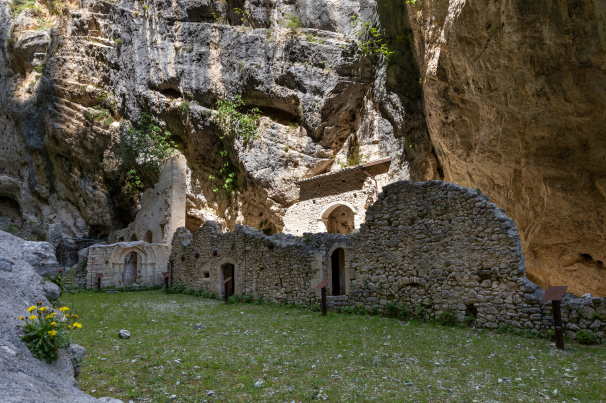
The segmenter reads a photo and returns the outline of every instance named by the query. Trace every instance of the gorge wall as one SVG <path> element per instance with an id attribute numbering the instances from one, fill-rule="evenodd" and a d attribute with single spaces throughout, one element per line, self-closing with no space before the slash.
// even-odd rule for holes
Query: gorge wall
<path id="1" fill-rule="evenodd" d="M 100 236 L 129 225 L 138 211 L 141 192 L 123 182 L 130 172 L 103 165 L 103 157 L 130 122 L 137 122 L 144 113 L 155 115 L 171 134 L 188 164 L 186 226 L 193 230 L 209 218 L 233 228 L 238 223 L 273 232 L 282 231 L 285 210 L 298 200 L 297 180 L 340 168 L 354 161 L 393 157 L 388 175 L 392 181 L 439 179 L 482 190 L 516 222 L 526 257 L 528 277 L 541 285 L 568 284 L 571 292 L 606 296 L 604 260 L 605 137 L 599 135 L 604 119 L 604 8 L 596 1 L 508 1 L 422 0 L 415 1 L 257 0 L 98 1 L 39 2 L 20 10 L 0 0 L 0 119 L 0 214 L 16 224 L 20 235 L 53 241 L 59 237 Z M 211 119 L 218 100 L 241 95 L 247 108 L 259 108 L 262 115 L 258 138 L 248 143 L 223 137 Z M 363 21 L 380 28 L 388 48 L 396 52 L 388 59 L 364 56 L 358 44 Z M 236 192 L 219 191 L 210 176 L 218 176 L 225 163 L 237 174 Z M 138 172 L 143 187 L 150 188 L 157 176 Z"/>

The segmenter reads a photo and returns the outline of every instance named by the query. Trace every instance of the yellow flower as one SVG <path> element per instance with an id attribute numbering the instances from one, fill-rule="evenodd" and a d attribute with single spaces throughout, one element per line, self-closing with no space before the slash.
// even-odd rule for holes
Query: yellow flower
<path id="1" fill-rule="evenodd" d="M 68 325 L 68 329 L 71 329 L 72 326 L 70 325 Z"/>
<path id="2" fill-rule="evenodd" d="M 47 307 L 43 307 L 39 308 L 39 311 L 44 311 L 48 309 Z"/>
<path id="3" fill-rule="evenodd" d="M 73 315 L 74 320 L 76 318 L 78 318 L 78 315 Z"/>
<path id="4" fill-rule="evenodd" d="M 56 322 L 53 321 L 53 323 L 52 321 L 50 325 L 52 326 L 56 326 Z"/>
<path id="5" fill-rule="evenodd" d="M 36 306 L 32 306 L 26 310 L 31 313 L 32 311 L 36 309 Z"/>
<path id="6" fill-rule="evenodd" d="M 51 318 L 57 314 L 53 312 L 54 313 L 52 313 L 45 317 L 46 319 Z"/>
<path id="7" fill-rule="evenodd" d="M 64 312 L 69 310 L 69 308 L 67 307 L 62 307 L 61 306 L 60 311 Z"/>
<path id="8" fill-rule="evenodd" d="M 75 328 L 81 328 L 82 326 L 80 323 L 76 322 L 74 322 L 73 325 Z"/>
<path id="9" fill-rule="evenodd" d="M 54 330 L 50 331 L 48 331 L 48 335 L 49 334 L 52 336 L 54 336 L 58 333 Z"/>
<path id="10" fill-rule="evenodd" d="M 24 320 L 24 318 L 20 316 L 19 318 L 18 316 L 18 320 Z"/>
<path id="11" fill-rule="evenodd" d="M 68 318 L 70 317 L 70 314 L 65 314 L 65 317 Z"/>
<path id="12" fill-rule="evenodd" d="M 37 319 L 37 316 L 33 315 L 29 317 L 30 320 L 34 320 Z"/>

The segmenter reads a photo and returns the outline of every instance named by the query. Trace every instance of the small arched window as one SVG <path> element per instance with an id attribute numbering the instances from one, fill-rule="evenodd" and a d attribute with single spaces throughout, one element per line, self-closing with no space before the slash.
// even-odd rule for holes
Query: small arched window
<path id="1" fill-rule="evenodd" d="M 153 235 L 151 230 L 148 230 L 145 235 L 146 242 L 151 243 L 153 243 Z"/>

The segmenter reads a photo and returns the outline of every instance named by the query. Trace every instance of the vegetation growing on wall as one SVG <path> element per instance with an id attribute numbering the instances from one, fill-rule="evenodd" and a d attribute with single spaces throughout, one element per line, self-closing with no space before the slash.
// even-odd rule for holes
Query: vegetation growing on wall
<path id="1" fill-rule="evenodd" d="M 373 27 L 369 22 L 365 22 L 359 18 L 356 14 L 351 16 L 351 25 L 357 27 L 356 34 L 358 37 L 358 45 L 364 56 L 368 56 L 376 54 L 380 54 L 388 58 L 394 53 L 388 47 L 384 42 L 382 35 L 377 28 Z"/>
<path id="2" fill-rule="evenodd" d="M 177 145 L 170 139 L 171 133 L 162 128 L 160 123 L 156 118 L 143 112 L 139 121 L 125 128 L 120 136 L 118 141 L 111 149 L 108 156 L 104 160 L 105 165 L 112 164 L 116 166 L 133 167 L 158 173 L 163 160 L 177 153 Z"/>
<path id="3" fill-rule="evenodd" d="M 227 100 L 219 100 L 217 103 L 217 110 L 213 115 L 211 119 L 219 128 L 221 132 L 220 138 L 223 139 L 226 137 L 231 138 L 240 138 L 245 143 L 257 137 L 257 132 L 260 116 L 260 112 L 258 108 L 254 108 L 246 112 L 240 112 L 244 104 L 240 95 L 237 95 L 233 101 Z"/>

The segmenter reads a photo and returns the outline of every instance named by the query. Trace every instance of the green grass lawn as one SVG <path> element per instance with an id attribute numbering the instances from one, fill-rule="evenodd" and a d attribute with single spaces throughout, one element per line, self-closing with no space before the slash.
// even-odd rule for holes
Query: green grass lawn
<path id="1" fill-rule="evenodd" d="M 503 334 L 370 316 L 329 314 L 328 318 L 307 310 L 277 306 L 246 304 L 226 305 L 222 302 L 184 295 L 167 295 L 159 291 L 117 294 L 87 293 L 64 296 L 61 302 L 79 315 L 83 328 L 74 333 L 73 341 L 88 349 L 79 380 L 81 389 L 97 397 L 110 396 L 125 400 L 163 402 L 302 402 L 322 400 L 333 402 L 404 402 L 541 402 L 595 402 L 606 401 L 606 347 L 569 344 L 564 352 L 555 349 L 550 341 Z M 132 338 L 124 340 L 118 338 L 119 329 L 129 329 Z M 193 330 L 196 323 L 202 324 L 202 330 Z"/>

